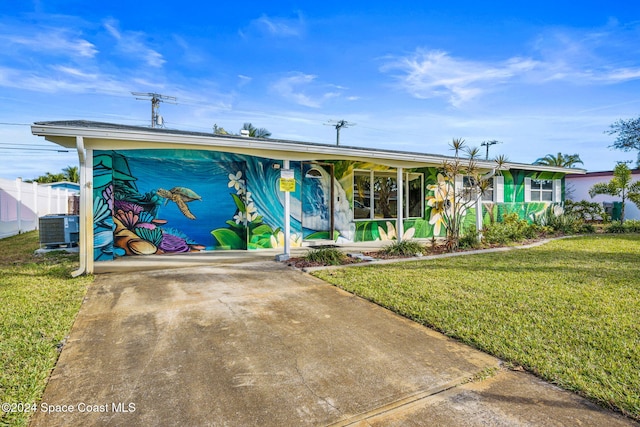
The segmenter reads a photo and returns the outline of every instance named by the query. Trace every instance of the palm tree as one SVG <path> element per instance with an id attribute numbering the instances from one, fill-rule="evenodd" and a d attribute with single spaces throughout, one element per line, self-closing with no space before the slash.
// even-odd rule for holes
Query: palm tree
<path id="1" fill-rule="evenodd" d="M 63 173 L 66 181 L 77 183 L 79 182 L 79 174 L 78 167 L 76 166 L 68 166 L 62 170 Z"/>
<path id="2" fill-rule="evenodd" d="M 538 165 L 553 166 L 569 168 L 575 168 L 577 164 L 583 164 L 578 154 L 563 154 L 558 151 L 557 155 L 549 154 L 543 157 L 537 159 L 533 164 Z"/>
<path id="3" fill-rule="evenodd" d="M 247 122 L 242 125 L 244 126 L 240 129 L 249 131 L 249 135 L 250 137 L 261 138 L 268 138 L 272 135 L 271 134 L 266 128 L 257 128 L 252 125 L 252 124 Z"/>
<path id="4" fill-rule="evenodd" d="M 631 200 L 636 206 L 640 207 L 640 181 L 632 182 L 632 175 L 630 170 L 626 164 L 622 162 L 616 165 L 613 172 L 613 178 L 608 182 L 602 182 L 594 184 L 588 192 L 592 198 L 598 195 L 610 195 L 616 197 L 621 197 L 621 214 L 620 221 L 624 223 L 625 209 L 625 204 L 627 199 Z"/>

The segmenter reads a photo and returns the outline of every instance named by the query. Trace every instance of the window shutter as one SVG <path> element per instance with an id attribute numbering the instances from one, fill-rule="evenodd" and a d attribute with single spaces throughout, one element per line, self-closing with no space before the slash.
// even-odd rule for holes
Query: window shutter
<path id="1" fill-rule="evenodd" d="M 560 203 L 562 202 L 562 180 L 560 179 L 554 179 L 553 182 L 553 202 Z"/>
<path id="2" fill-rule="evenodd" d="M 524 181 L 524 202 L 531 202 L 531 178 L 525 176 Z"/>
<path id="3" fill-rule="evenodd" d="M 500 175 L 498 176 L 494 176 L 494 202 L 497 203 L 503 203 L 504 201 L 504 177 Z"/>

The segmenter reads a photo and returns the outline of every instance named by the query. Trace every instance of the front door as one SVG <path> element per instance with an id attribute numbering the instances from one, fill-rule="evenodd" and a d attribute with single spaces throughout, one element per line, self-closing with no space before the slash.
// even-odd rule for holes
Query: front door
<path id="1" fill-rule="evenodd" d="M 334 211 L 334 186 L 333 165 L 326 163 L 303 162 L 302 167 L 302 187 L 301 196 L 303 237 L 307 240 L 323 239 L 328 240 L 335 240 Z"/>

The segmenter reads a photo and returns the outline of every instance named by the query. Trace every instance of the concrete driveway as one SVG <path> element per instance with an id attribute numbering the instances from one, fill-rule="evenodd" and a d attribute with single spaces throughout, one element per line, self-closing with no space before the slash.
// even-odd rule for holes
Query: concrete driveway
<path id="1" fill-rule="evenodd" d="M 296 426 L 312 425 L 409 426 L 543 425 L 620 426 L 637 424 L 524 373 L 505 370 L 499 361 L 314 278 L 269 260 L 129 273 L 105 274 L 96 277 L 47 387 L 42 403 L 32 420 L 32 426 L 108 425 L 123 426 Z"/>

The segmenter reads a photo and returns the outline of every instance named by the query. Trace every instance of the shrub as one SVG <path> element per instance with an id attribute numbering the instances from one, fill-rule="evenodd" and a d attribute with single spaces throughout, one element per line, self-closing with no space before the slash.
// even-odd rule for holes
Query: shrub
<path id="1" fill-rule="evenodd" d="M 628 232 L 640 232 L 640 220 L 625 220 L 624 225 L 625 231 Z"/>
<path id="2" fill-rule="evenodd" d="M 551 206 L 541 215 L 534 219 L 534 223 L 539 227 L 546 227 L 552 231 L 552 232 L 564 234 L 576 234 L 580 231 L 584 222 L 578 214 L 564 211 L 560 208 L 558 211 L 559 206 Z"/>
<path id="3" fill-rule="evenodd" d="M 578 231 L 579 233 L 586 234 L 596 233 L 596 228 L 593 224 L 587 223 L 583 223 Z"/>
<path id="4" fill-rule="evenodd" d="M 623 224 L 620 221 L 616 220 L 617 221 L 612 221 L 607 227 L 605 230 L 608 233 L 623 233 L 625 232 L 625 228 Z"/>
<path id="5" fill-rule="evenodd" d="M 571 214 L 576 216 L 583 221 L 602 221 L 606 222 L 610 219 L 601 203 L 594 202 L 590 202 L 586 200 L 582 200 L 578 202 L 575 202 L 571 200 L 565 200 L 564 207 L 565 214 Z"/>
<path id="6" fill-rule="evenodd" d="M 394 242 L 384 247 L 380 252 L 390 255 L 413 256 L 417 254 L 422 254 L 425 248 L 422 244 L 414 240 L 406 240 L 399 242 Z"/>
<path id="7" fill-rule="evenodd" d="M 465 249 L 466 248 L 476 248 L 480 246 L 480 243 L 478 239 L 478 233 L 476 230 L 475 226 L 473 226 L 463 234 L 459 241 L 459 248 Z"/>
<path id="8" fill-rule="evenodd" d="M 334 248 L 319 248 L 309 251 L 303 258 L 304 260 L 310 262 L 317 262 L 321 263 L 325 265 L 341 265 L 346 258 L 346 255 L 338 249 Z"/>
<path id="9" fill-rule="evenodd" d="M 544 231 L 543 226 L 535 224 L 530 224 L 525 220 L 520 219 L 516 213 L 502 215 L 504 216 L 502 222 L 497 222 L 486 227 L 483 233 L 483 237 L 486 242 L 492 244 L 504 244 L 515 241 L 520 241 L 537 237 Z"/>

